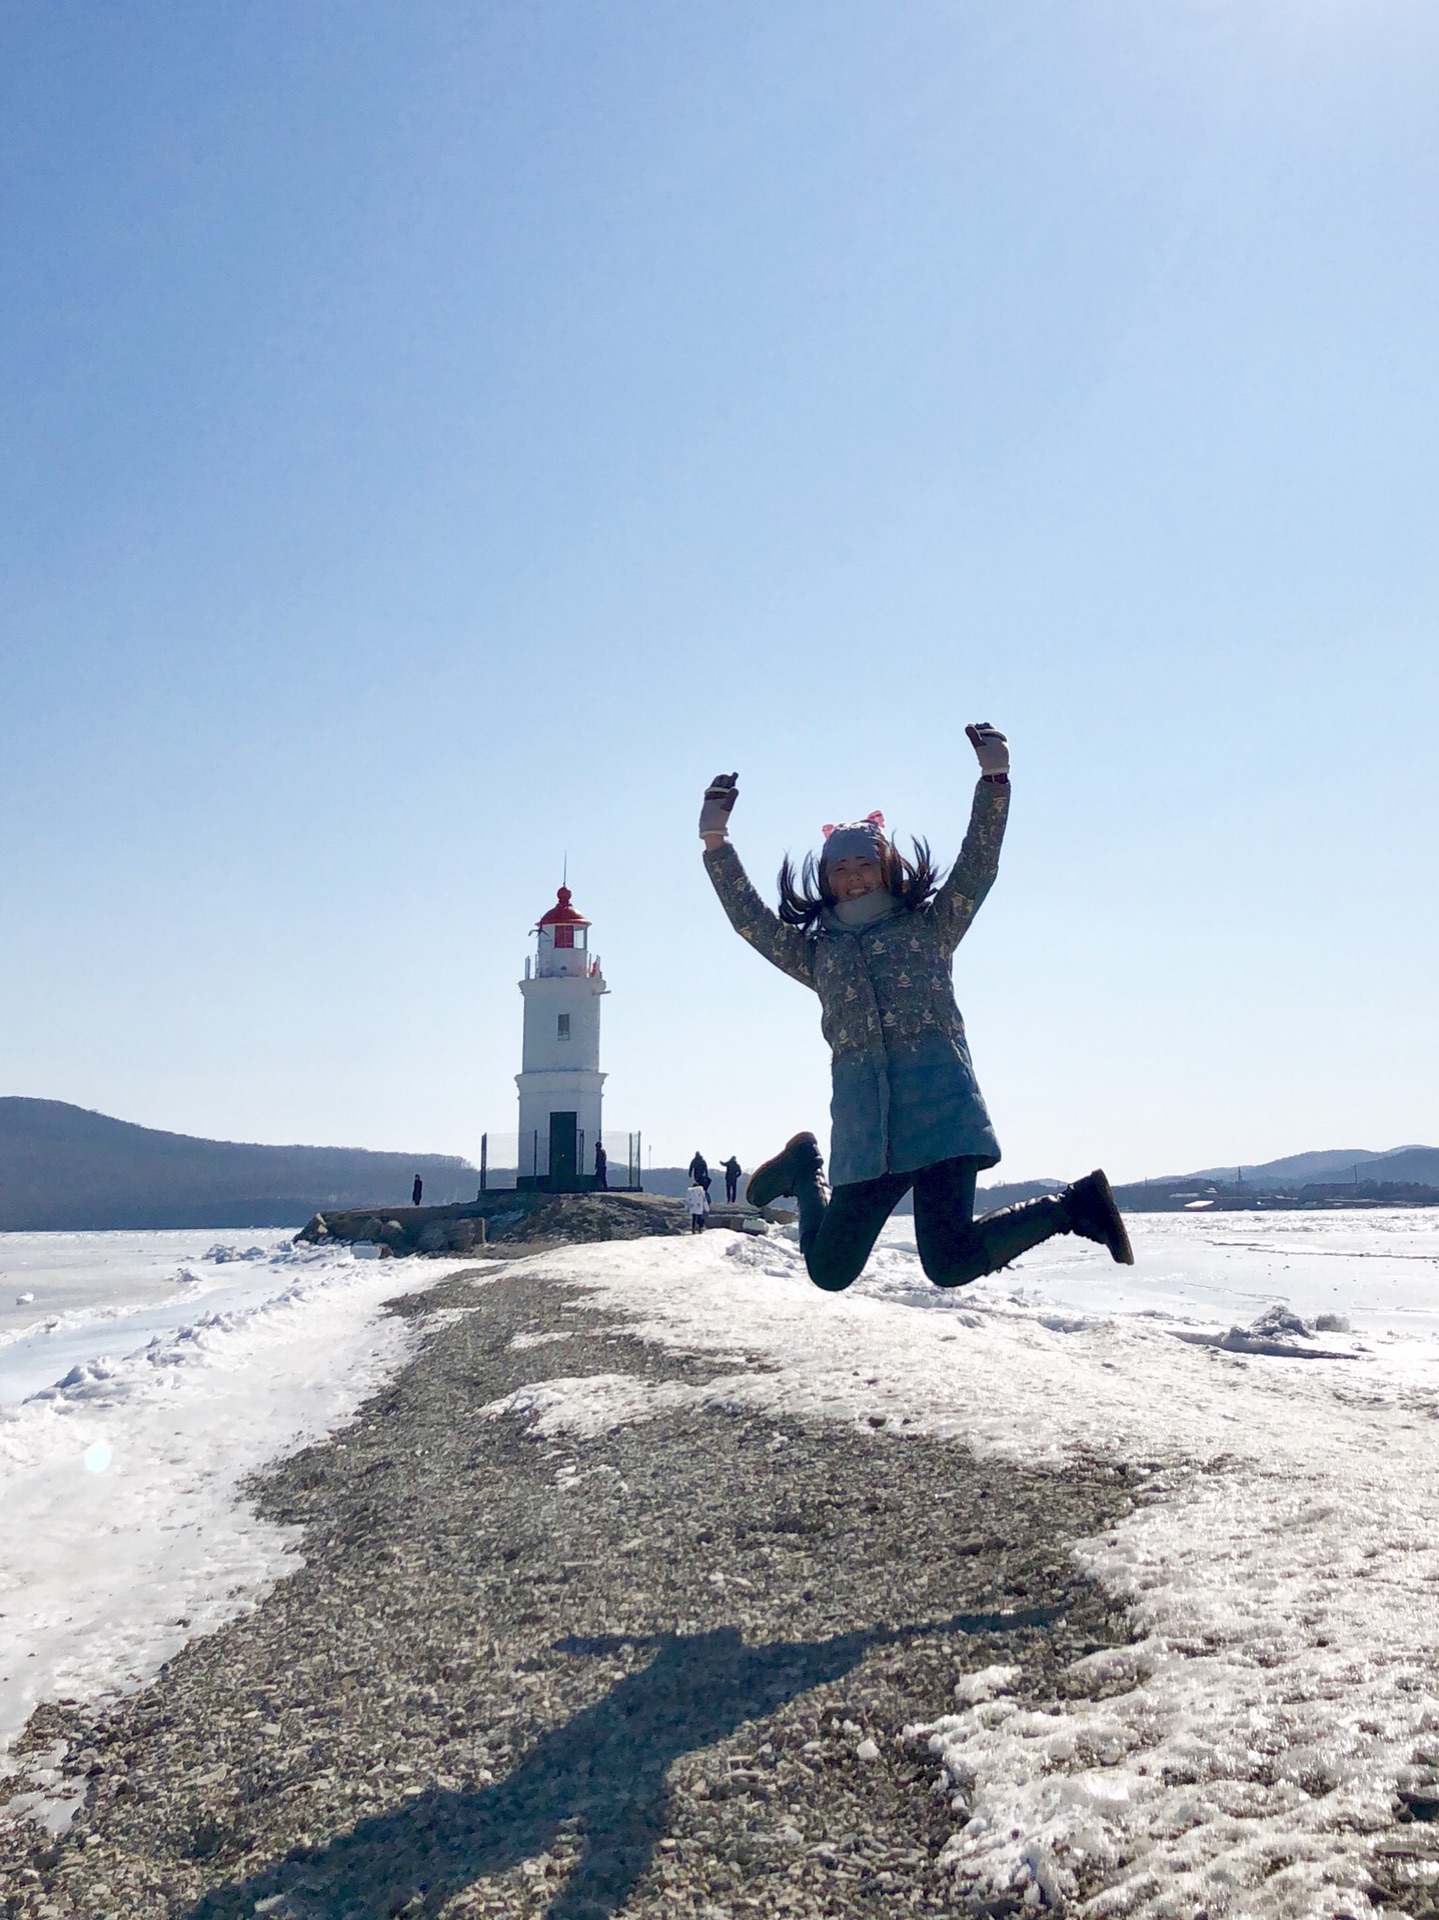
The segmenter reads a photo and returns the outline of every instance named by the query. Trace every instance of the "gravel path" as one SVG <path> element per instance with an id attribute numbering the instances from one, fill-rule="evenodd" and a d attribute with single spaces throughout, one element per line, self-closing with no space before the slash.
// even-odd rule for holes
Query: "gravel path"
<path id="1" fill-rule="evenodd" d="M 933 1857 L 960 1820 L 925 1748 L 900 1729 L 950 1710 L 957 1676 L 999 1662 L 1022 1664 L 1027 1699 L 1058 1697 L 1070 1661 L 1126 1636 L 1120 1610 L 1074 1575 L 1066 1543 L 1099 1530 L 1129 1503 L 1123 1475 L 1108 1466 L 1048 1475 L 883 1430 L 869 1436 L 721 1407 L 683 1410 L 587 1439 L 538 1439 L 520 1414 L 478 1419 L 477 1411 L 530 1382 L 604 1371 L 701 1384 L 722 1369 L 647 1346 L 524 1265 L 491 1265 L 394 1304 L 430 1327 L 421 1356 L 335 1440 L 286 1460 L 251 1490 L 268 1517 L 305 1526 L 305 1565 L 251 1614 L 183 1651 L 151 1687 L 103 1714 L 50 1706 L 31 1720 L 27 1749 L 64 1748 L 63 1771 L 90 1775 L 90 1790 L 69 1831 L 52 1843 L 21 1823 L 0 1830 L 0 1880 L 11 1916 L 294 1916 L 373 1920 L 392 1915 L 834 1915 L 963 1911 Z"/>

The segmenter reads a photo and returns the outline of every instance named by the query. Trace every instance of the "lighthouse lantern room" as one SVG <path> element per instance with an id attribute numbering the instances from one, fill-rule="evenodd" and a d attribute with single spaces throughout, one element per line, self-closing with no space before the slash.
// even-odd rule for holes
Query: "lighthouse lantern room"
<path id="1" fill-rule="evenodd" d="M 577 1191 L 591 1187 L 594 1150 L 601 1137 L 603 1073 L 599 1069 L 600 999 L 607 991 L 598 960 L 588 949 L 589 922 L 574 908 L 569 887 L 560 886 L 555 904 L 536 925 L 537 948 L 532 967 L 528 958 L 520 988 L 524 1001 L 522 1070 L 516 1077 L 519 1100 L 519 1164 L 517 1187 L 530 1190 Z"/>

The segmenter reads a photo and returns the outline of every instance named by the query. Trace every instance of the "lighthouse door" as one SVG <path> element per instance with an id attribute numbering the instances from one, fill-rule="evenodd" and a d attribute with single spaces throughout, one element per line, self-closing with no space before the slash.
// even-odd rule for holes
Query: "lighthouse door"
<path id="1" fill-rule="evenodd" d="M 563 1183 L 570 1184 L 574 1182 L 578 1171 L 577 1160 L 577 1112 L 551 1112 L 550 1117 L 549 1150 L 549 1175 L 551 1187 L 556 1189 Z"/>

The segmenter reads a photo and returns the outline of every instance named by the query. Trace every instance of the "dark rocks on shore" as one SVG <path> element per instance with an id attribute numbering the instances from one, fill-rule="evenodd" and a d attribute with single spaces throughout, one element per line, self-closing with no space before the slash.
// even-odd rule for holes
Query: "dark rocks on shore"
<path id="1" fill-rule="evenodd" d="M 396 1257 L 416 1254 L 463 1255 L 488 1245 L 530 1247 L 678 1234 L 689 1230 L 686 1208 L 679 1202 L 663 1196 L 633 1192 L 537 1193 L 495 1190 L 470 1203 L 416 1208 L 326 1210 L 315 1214 L 296 1238 L 313 1243 L 337 1242 L 378 1244 Z"/>

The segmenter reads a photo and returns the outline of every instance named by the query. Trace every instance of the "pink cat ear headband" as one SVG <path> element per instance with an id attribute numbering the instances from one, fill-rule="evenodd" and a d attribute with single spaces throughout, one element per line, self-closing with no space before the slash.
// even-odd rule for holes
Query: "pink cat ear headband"
<path id="1" fill-rule="evenodd" d="M 886 844 L 884 816 L 878 809 L 858 821 L 840 824 L 827 823 L 822 828 L 824 844 L 821 854 L 821 865 L 849 857 L 877 859 Z"/>

